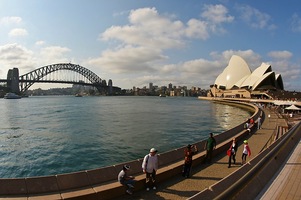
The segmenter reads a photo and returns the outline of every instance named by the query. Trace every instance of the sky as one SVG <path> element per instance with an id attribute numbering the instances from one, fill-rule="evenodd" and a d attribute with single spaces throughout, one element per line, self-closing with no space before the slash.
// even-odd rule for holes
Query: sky
<path id="1" fill-rule="evenodd" d="M 282 75 L 285 90 L 296 91 L 301 91 L 301 0 L 280 0 L 274 1 L 266 0 L 109 0 L 4 0 L 0 0 L 0 79 L 5 79 L 10 68 L 18 67 L 20 76 L 43 66 L 60 63 L 70 63 L 78 64 L 96 73 L 100 78 L 113 81 L 113 85 L 125 89 L 148 86 L 150 82 L 158 86 L 167 86 L 170 82 L 175 86 L 199 87 L 203 89 L 209 89 L 211 85 L 228 64 L 232 55 L 239 55 L 246 61 L 252 71 L 260 66 L 262 62 L 270 64 L 274 72 Z M 30 89 L 58 87 L 56 84 L 34 84 Z"/>

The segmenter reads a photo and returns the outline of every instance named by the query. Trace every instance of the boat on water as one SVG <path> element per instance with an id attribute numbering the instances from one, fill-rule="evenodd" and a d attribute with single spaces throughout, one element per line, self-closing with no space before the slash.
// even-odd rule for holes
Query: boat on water
<path id="1" fill-rule="evenodd" d="M 77 97 L 82 97 L 82 95 L 78 93 L 74 96 Z"/>
<path id="2" fill-rule="evenodd" d="M 7 93 L 4 95 L 4 99 L 21 99 L 21 96 L 18 95 L 14 93 Z"/>
<path id="3" fill-rule="evenodd" d="M 160 94 L 159 97 L 166 97 L 166 95 L 164 94 Z"/>

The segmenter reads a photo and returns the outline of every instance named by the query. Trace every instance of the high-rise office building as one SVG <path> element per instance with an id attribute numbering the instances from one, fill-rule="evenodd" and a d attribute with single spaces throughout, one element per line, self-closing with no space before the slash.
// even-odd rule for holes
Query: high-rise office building
<path id="1" fill-rule="evenodd" d="M 152 90 L 153 88 L 153 83 L 149 83 L 149 90 Z"/>

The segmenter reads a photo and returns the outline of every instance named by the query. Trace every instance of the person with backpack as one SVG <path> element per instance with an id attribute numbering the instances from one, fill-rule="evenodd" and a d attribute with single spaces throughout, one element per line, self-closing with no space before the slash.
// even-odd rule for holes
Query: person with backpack
<path id="1" fill-rule="evenodd" d="M 146 155 L 143 160 L 142 167 L 143 172 L 146 174 L 146 190 L 149 191 L 151 186 L 152 186 L 155 191 L 156 189 L 156 173 L 158 169 L 158 162 L 157 151 L 155 148 L 151 148 L 149 154 Z"/>

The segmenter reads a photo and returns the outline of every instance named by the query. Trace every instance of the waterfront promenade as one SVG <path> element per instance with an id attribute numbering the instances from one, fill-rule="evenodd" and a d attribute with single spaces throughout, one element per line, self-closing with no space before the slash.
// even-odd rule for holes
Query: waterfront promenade
<path id="1" fill-rule="evenodd" d="M 286 121 L 283 117 L 272 110 L 264 109 L 264 121 L 261 129 L 253 131 L 249 134 L 245 128 L 242 132 L 243 123 L 231 130 L 217 136 L 219 142 L 217 146 L 216 155 L 211 164 L 201 164 L 204 157 L 204 141 L 198 142 L 198 146 L 200 153 L 196 155 L 193 169 L 192 177 L 186 179 L 181 176 L 182 160 L 182 156 L 183 148 L 174 150 L 166 154 L 160 155 L 160 162 L 169 162 L 177 160 L 175 164 L 161 164 L 162 168 L 157 172 L 160 174 L 158 181 L 158 186 L 157 190 L 152 190 L 148 192 L 143 189 L 144 176 L 141 172 L 141 160 L 130 162 L 133 174 L 138 174 L 135 195 L 129 196 L 124 194 L 124 189 L 120 184 L 116 182 L 116 178 L 122 164 L 116 166 L 100 169 L 48 177 L 7 180 L 3 179 L 0 185 L 0 190 L 3 194 L 3 199 L 67 199 L 142 199 L 210 199 L 214 199 L 214 195 L 223 193 L 236 181 L 242 183 L 242 178 L 250 167 L 254 168 L 261 163 L 266 163 L 267 159 L 262 162 L 257 158 L 263 158 L 262 155 L 267 155 L 266 152 L 279 152 L 274 144 L 279 144 L 279 141 L 295 141 L 299 142 L 300 138 L 301 126 L 295 126 L 298 134 L 294 134 L 298 140 L 294 140 L 289 133 L 279 139 L 272 145 L 274 147 L 266 149 L 263 153 L 259 154 L 271 138 L 280 127 L 284 134 L 287 129 L 287 125 Z M 256 196 L 266 186 L 271 178 L 276 172 L 270 169 L 283 164 L 288 156 L 285 152 L 289 152 L 286 144 L 282 147 L 283 142 L 280 142 L 280 149 L 285 149 L 276 156 L 272 154 L 276 161 L 259 169 L 266 169 L 272 173 L 262 173 L 251 177 L 255 179 L 268 180 L 262 184 L 255 181 L 255 185 L 246 188 L 256 189 Z M 228 158 L 225 153 L 234 134 L 237 138 L 240 145 L 237 154 L 237 163 L 228 169 Z M 248 139 L 253 154 L 247 160 L 251 162 L 243 166 L 240 166 L 242 150 L 242 140 Z M 113 182 L 103 185 L 98 182 L 109 178 Z M 249 194 L 249 192 L 242 192 L 243 198 L 246 199 L 244 194 Z M 256 116 L 254 115 L 255 120 L 261 112 L 257 112 Z M 4 193 L 4 189 L 6 189 L 8 193 Z M 267 174 L 271 174 L 271 176 L 266 176 Z M 4 195 L 6 194 L 15 194 L 13 195 Z M 244 173 L 238 173 L 243 171 Z"/>
<path id="2" fill-rule="evenodd" d="M 12 199 L 32 199 L 85 199 L 83 200 L 92 199 L 113 199 L 124 194 L 125 190 L 117 181 L 117 176 L 124 163 L 120 163 L 120 164 L 89 170 L 78 171 L 73 173 L 61 174 L 37 177 L 5 178 L 0 179 L 0 197 Z M 158 153 L 160 169 L 158 173 L 158 182 L 163 183 L 164 181 L 177 176 L 181 173 L 183 161 L 183 150 L 184 146 L 176 149 L 172 149 L 166 152 Z M 231 129 L 227 130 L 222 134 L 217 135 L 216 138 L 220 146 L 215 152 L 217 154 L 224 151 L 228 146 L 228 140 L 231 140 L 233 136 L 239 133 L 247 135 L 247 130 L 243 129 L 244 122 L 247 116 L 235 122 L 234 123 L 240 123 Z M 131 173 L 136 176 L 137 182 L 136 187 L 137 191 L 144 189 L 145 176 L 141 170 L 142 159 L 138 159 L 127 162 L 131 167 Z M 204 152 L 202 149 L 205 141 L 196 140 L 197 144 L 201 152 L 194 157 L 195 159 L 194 165 L 201 163 L 204 158 Z M 248 104 L 238 104 L 237 107 L 241 107 L 253 113 L 256 119 L 259 113 L 257 108 Z M 185 131 L 177 134 L 177 138 L 183 141 L 190 133 Z M 201 134 L 198 128 L 196 133 L 191 133 L 192 134 Z M 199 128 L 200 126 L 201 122 L 197 122 Z M 194 141 L 189 140 L 188 143 L 193 143 Z M 172 142 L 174 135 L 169 141 Z M 124 153 L 125 150 L 119 153 Z M 194 121 L 189 120 L 190 123 Z"/>
<path id="3" fill-rule="evenodd" d="M 158 189 L 149 192 L 145 191 L 136 191 L 133 196 L 123 196 L 117 199 L 137 199 L 141 200 L 146 199 L 180 199 L 186 199 L 194 195 L 207 188 L 210 188 L 210 186 L 219 181 L 241 167 L 241 157 L 243 148 L 240 140 L 240 145 L 237 152 L 237 163 L 230 168 L 228 168 L 228 157 L 225 153 L 218 156 L 213 160 L 212 164 L 202 164 L 197 166 L 193 168 L 193 174 L 191 178 L 183 178 L 179 173 L 179 175 L 168 180 L 158 184 Z M 247 160 L 251 159 L 258 154 L 265 146 L 273 134 L 277 126 L 278 125 L 285 126 L 284 119 L 281 119 L 279 115 L 274 112 L 264 108 L 265 116 L 271 116 L 265 119 L 262 125 L 262 129 L 258 130 L 254 133 L 245 138 L 249 141 L 249 143 L 252 153 L 251 157 L 248 157 Z M 198 149 L 201 151 L 204 149 Z"/>

